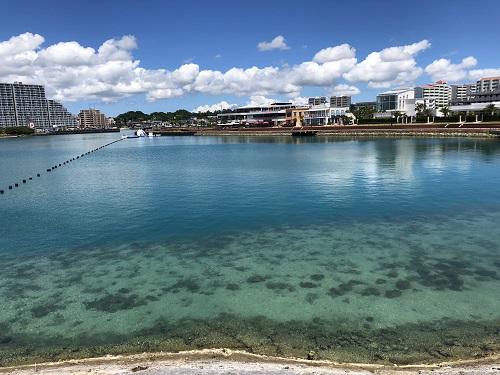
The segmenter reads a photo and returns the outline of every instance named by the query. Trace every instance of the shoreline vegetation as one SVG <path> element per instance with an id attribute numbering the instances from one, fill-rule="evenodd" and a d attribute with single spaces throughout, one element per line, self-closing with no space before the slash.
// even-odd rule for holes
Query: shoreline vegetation
<path id="1" fill-rule="evenodd" d="M 343 374 L 348 373 L 352 375 L 383 374 L 411 375 L 422 374 L 444 375 L 459 374 L 496 374 L 500 367 L 500 354 L 493 354 L 487 357 L 477 359 L 448 361 L 433 363 L 422 363 L 406 365 L 370 363 L 355 363 L 288 357 L 262 355 L 239 350 L 233 350 L 226 348 L 205 349 L 176 352 L 144 352 L 139 354 L 117 355 L 109 355 L 79 359 L 64 360 L 53 362 L 35 363 L 4 367 L 0 367 L 0 373 L 31 374 L 76 373 L 133 373 L 142 371 L 168 373 L 178 370 L 186 373 L 195 371 L 199 374 L 226 371 L 241 373 L 262 374 L 266 373 L 309 374 L 311 370 L 316 374 Z"/>

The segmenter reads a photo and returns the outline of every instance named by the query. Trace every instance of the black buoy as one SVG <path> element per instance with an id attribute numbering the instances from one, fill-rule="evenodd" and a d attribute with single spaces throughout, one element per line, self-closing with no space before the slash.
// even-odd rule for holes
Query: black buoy
<path id="1" fill-rule="evenodd" d="M 9 190 L 12 190 L 12 185 L 9 185 L 8 189 L 9 187 Z"/>
<path id="2" fill-rule="evenodd" d="M 15 187 L 18 187 L 20 185 L 17 183 L 15 183 Z"/>
<path id="3" fill-rule="evenodd" d="M 37 177 L 40 177 L 40 175 L 41 174 L 37 173 Z"/>
<path id="4" fill-rule="evenodd" d="M 58 164 L 59 167 L 61 167 L 61 164 Z"/>
<path id="5" fill-rule="evenodd" d="M 29 180 L 32 180 L 32 176 L 31 177 L 30 175 Z"/>
<path id="6" fill-rule="evenodd" d="M 0 189 L 0 194 L 4 194 L 4 190 Z"/>
<path id="7" fill-rule="evenodd" d="M 51 169 L 47 169 L 47 172 L 51 172 Z"/>
<path id="8" fill-rule="evenodd" d="M 25 183 L 26 183 L 26 179 L 23 179 L 22 182 Z"/>

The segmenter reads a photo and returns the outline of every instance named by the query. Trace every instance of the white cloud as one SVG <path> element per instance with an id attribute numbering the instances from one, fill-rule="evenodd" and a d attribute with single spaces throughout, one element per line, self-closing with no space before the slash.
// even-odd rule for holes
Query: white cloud
<path id="1" fill-rule="evenodd" d="M 244 107 L 254 107 L 268 105 L 276 102 L 280 101 L 272 98 L 268 98 L 264 96 L 260 95 L 253 95 Z"/>
<path id="2" fill-rule="evenodd" d="M 381 51 L 371 53 L 361 62 L 348 72 L 343 75 L 346 80 L 356 82 L 367 82 L 370 87 L 379 88 L 405 84 L 413 81 L 419 77 L 422 73 L 422 69 L 418 67 L 415 58 L 418 53 L 430 47 L 431 43 L 426 40 L 408 45 L 386 48 Z"/>
<path id="3" fill-rule="evenodd" d="M 295 97 L 290 100 L 294 105 L 307 105 L 308 103 L 308 97 Z"/>
<path id="4" fill-rule="evenodd" d="M 360 90 L 356 87 L 351 85 L 345 84 L 338 84 L 340 85 L 336 85 L 331 91 L 332 96 L 333 95 L 340 96 L 346 95 L 348 96 L 352 96 L 356 95 L 360 93 Z"/>
<path id="5" fill-rule="evenodd" d="M 293 65 L 252 67 L 234 67 L 224 71 L 204 69 L 195 63 L 185 63 L 175 69 L 148 69 L 141 66 L 141 62 L 132 55 L 137 46 L 137 40 L 131 35 L 105 41 L 97 48 L 83 46 L 75 41 L 67 41 L 45 46 L 43 35 L 25 33 L 0 42 L 0 81 L 7 82 L 19 81 L 46 85 L 48 97 L 60 100 L 90 100 L 115 101 L 131 95 L 142 94 L 150 101 L 165 99 L 192 94 L 252 96 L 250 105 L 259 105 L 274 101 L 268 97 L 278 95 L 293 98 L 300 97 L 302 89 L 307 86 L 328 88 L 353 95 L 360 91 L 354 86 L 341 82 L 342 77 L 352 82 L 366 82 L 372 87 L 384 87 L 411 82 L 424 71 L 416 65 L 415 55 L 431 46 L 427 40 L 405 46 L 387 48 L 370 54 L 362 61 L 358 63 L 355 49 L 347 44 L 325 48 L 316 53 L 312 59 Z M 500 75 L 500 69 L 482 69 L 470 70 L 476 59 L 468 58 L 460 64 L 445 63 L 446 73 L 460 66 L 467 72 L 470 79 L 491 75 Z"/>
<path id="6" fill-rule="evenodd" d="M 204 112 L 213 112 L 218 111 L 235 108 L 238 105 L 234 104 L 231 104 L 226 101 L 222 101 L 220 102 L 215 104 L 209 105 L 203 105 L 193 109 L 193 112 L 197 113 Z"/>
<path id="7" fill-rule="evenodd" d="M 478 69 L 470 70 L 468 74 L 469 75 L 469 79 L 476 80 L 486 77 L 495 77 L 500 76 L 500 68 L 495 68 L 497 69 Z"/>
<path id="8" fill-rule="evenodd" d="M 463 59 L 461 62 L 462 63 L 454 64 L 448 59 L 442 58 L 434 61 L 430 64 L 425 67 L 425 72 L 435 81 L 439 80 L 454 81 L 459 81 L 465 79 L 468 75 L 468 69 L 469 69 L 477 65 L 477 61 L 474 57 L 470 56 Z"/>
<path id="9" fill-rule="evenodd" d="M 356 50 L 348 44 L 343 44 L 338 46 L 326 48 L 321 50 L 314 55 L 313 61 L 320 64 L 331 61 L 337 61 L 339 60 L 355 58 Z"/>
<path id="10" fill-rule="evenodd" d="M 257 47 L 259 51 L 268 51 L 276 49 L 283 50 L 291 49 L 289 47 L 286 43 L 285 38 L 281 35 L 277 35 L 272 41 L 268 42 L 265 41 L 258 43 Z"/>

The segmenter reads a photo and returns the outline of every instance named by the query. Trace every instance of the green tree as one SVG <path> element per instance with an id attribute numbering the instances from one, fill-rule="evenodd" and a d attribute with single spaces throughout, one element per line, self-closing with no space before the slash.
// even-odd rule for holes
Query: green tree
<path id="1" fill-rule="evenodd" d="M 449 107 L 448 106 L 444 106 L 440 108 L 440 110 L 444 117 L 448 117 L 450 115 L 451 111 Z"/>
<path id="2" fill-rule="evenodd" d="M 415 110 L 417 115 L 421 115 L 426 108 L 426 107 L 425 103 L 417 103 L 415 106 Z"/>
<path id="3" fill-rule="evenodd" d="M 362 106 L 355 108 L 352 104 L 350 110 L 357 119 L 372 119 L 375 112 L 375 111 L 374 107 L 369 105 Z"/>
<path id="4" fill-rule="evenodd" d="M 432 110 L 428 109 L 430 108 L 425 108 L 422 112 L 421 114 L 426 117 L 432 117 L 433 115 Z"/>
<path id="5" fill-rule="evenodd" d="M 486 112 L 489 113 L 493 116 L 497 113 L 499 109 L 495 106 L 496 105 L 492 103 L 488 105 L 484 108 L 485 113 Z"/>

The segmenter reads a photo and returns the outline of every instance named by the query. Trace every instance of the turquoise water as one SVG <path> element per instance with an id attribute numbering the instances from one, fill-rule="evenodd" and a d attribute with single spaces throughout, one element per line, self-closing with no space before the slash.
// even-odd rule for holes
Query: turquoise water
<path id="1" fill-rule="evenodd" d="M 500 142 L 496 140 L 461 139 L 359 139 L 263 137 L 170 137 L 123 140 L 48 173 L 45 169 L 117 138 L 117 134 L 40 137 L 0 140 L 0 190 L 18 181 L 21 186 L 0 195 L 0 364 L 127 352 L 225 347 L 272 355 L 306 357 L 313 350 L 314 357 L 341 361 L 410 363 L 486 356 L 500 350 Z M 42 174 L 23 185 L 21 179 Z"/>

